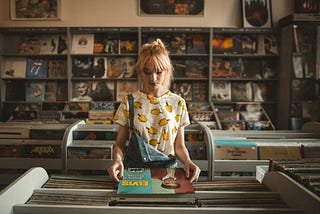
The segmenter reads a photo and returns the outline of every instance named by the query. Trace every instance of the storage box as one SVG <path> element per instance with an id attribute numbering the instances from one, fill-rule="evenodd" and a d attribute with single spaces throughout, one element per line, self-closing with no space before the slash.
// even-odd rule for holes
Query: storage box
<path id="1" fill-rule="evenodd" d="M 215 159 L 220 160 L 224 159 L 237 160 L 257 160 L 257 148 L 255 143 L 250 141 L 242 140 L 215 140 Z"/>

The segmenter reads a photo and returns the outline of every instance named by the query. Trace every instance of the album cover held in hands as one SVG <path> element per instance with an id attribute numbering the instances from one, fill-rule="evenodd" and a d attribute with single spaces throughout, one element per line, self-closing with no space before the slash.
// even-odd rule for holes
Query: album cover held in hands
<path id="1" fill-rule="evenodd" d="M 118 194 L 166 194 L 189 193 L 194 193 L 194 189 L 190 181 L 186 178 L 184 170 L 181 168 L 129 168 L 124 170 L 124 178 L 119 182 L 118 187 Z"/>

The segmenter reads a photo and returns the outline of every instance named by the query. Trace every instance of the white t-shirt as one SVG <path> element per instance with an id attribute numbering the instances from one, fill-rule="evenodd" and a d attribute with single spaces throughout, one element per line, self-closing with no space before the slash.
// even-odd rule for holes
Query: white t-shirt
<path id="1" fill-rule="evenodd" d="M 174 143 L 177 133 L 179 127 L 189 125 L 190 122 L 185 100 L 181 97 L 169 91 L 160 97 L 154 97 L 139 91 L 137 91 L 132 94 L 134 98 L 134 125 L 139 135 L 143 137 L 149 144 L 155 146 L 160 151 L 167 155 L 175 155 L 174 148 Z M 128 95 L 122 101 L 114 117 L 114 122 L 124 126 L 129 126 L 129 110 Z"/>

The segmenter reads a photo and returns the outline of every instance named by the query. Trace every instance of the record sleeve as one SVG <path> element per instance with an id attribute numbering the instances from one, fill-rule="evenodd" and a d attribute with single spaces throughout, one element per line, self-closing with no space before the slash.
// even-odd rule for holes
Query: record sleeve
<path id="1" fill-rule="evenodd" d="M 190 193 L 194 193 L 194 189 L 190 181 L 186 178 L 184 170 L 180 168 L 128 168 L 124 170 L 124 178 L 119 182 L 118 189 L 118 194 L 167 194 Z"/>
<path id="2" fill-rule="evenodd" d="M 2 77 L 7 78 L 25 78 L 26 66 L 27 65 L 26 58 L 22 57 L 8 57 L 6 61 L 5 62 L 4 73 Z"/>
<path id="3" fill-rule="evenodd" d="M 93 54 L 94 40 L 94 34 L 74 34 L 72 40 L 72 54 Z"/>

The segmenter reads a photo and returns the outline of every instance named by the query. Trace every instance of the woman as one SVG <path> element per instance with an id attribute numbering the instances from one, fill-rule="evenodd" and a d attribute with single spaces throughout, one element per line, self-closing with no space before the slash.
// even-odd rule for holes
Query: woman
<path id="1" fill-rule="evenodd" d="M 138 73 L 139 83 L 143 83 L 141 89 L 133 93 L 134 101 L 134 127 L 143 139 L 159 151 L 170 157 L 176 157 L 184 164 L 186 176 L 190 179 L 190 182 L 196 181 L 199 177 L 200 171 L 199 167 L 192 162 L 190 158 L 184 142 L 184 127 L 190 124 L 186 104 L 184 99 L 168 90 L 173 76 L 173 68 L 167 51 L 161 40 L 157 39 L 156 41 L 143 45 L 136 65 L 136 69 Z M 119 128 L 116 141 L 113 152 L 113 164 L 109 167 L 108 171 L 111 178 L 118 182 L 123 178 L 123 168 L 124 170 L 123 160 L 125 157 L 125 144 L 129 131 L 129 121 L 128 114 L 129 110 L 128 97 L 127 95 L 121 103 L 114 117 L 114 122 L 119 124 Z"/>

